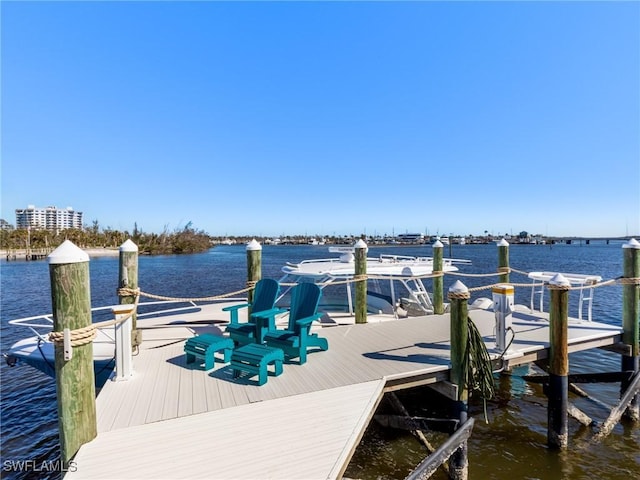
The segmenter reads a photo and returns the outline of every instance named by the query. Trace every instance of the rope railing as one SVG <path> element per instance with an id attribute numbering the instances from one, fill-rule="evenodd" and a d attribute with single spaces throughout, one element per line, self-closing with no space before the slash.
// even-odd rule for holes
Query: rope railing
<path id="1" fill-rule="evenodd" d="M 97 335 L 97 329 L 120 324 L 128 320 L 137 312 L 137 308 L 139 303 L 140 293 L 139 289 L 120 289 L 119 292 L 126 290 L 126 294 L 131 295 L 135 295 L 135 302 L 131 304 L 132 308 L 130 312 L 120 318 L 112 319 L 94 323 L 85 327 L 69 331 L 70 339 L 70 344 L 72 347 L 81 346 L 92 342 Z M 65 331 L 59 331 L 55 332 L 53 331 L 49 333 L 49 340 L 56 345 L 62 345 L 64 342 Z"/>
<path id="2" fill-rule="evenodd" d="M 320 286 L 349 284 L 368 280 L 403 280 L 431 278 L 435 278 L 447 275 L 475 278 L 480 278 L 498 276 L 507 273 L 517 273 L 528 276 L 528 272 L 507 267 L 501 267 L 498 272 L 493 272 L 481 274 L 476 274 L 456 272 L 438 272 L 417 276 L 398 276 L 362 275 L 348 279 L 338 281 L 320 282 Z M 580 286 L 572 286 L 567 289 L 571 290 L 580 290 L 603 287 L 617 284 L 636 285 L 640 285 L 640 278 L 631 278 L 620 277 L 605 281 L 593 282 Z M 547 286 L 549 289 L 549 284 L 545 282 L 529 282 L 525 283 L 507 282 L 499 282 L 477 287 L 469 288 L 469 292 L 488 290 L 499 285 L 509 285 L 513 287 L 527 288 Z M 284 286 L 295 286 L 297 283 L 280 283 Z"/>
<path id="3" fill-rule="evenodd" d="M 255 288 L 255 282 L 247 282 L 248 287 L 235 291 L 212 296 L 198 297 L 174 297 L 155 294 L 138 290 L 134 290 L 127 288 L 121 288 L 117 291 L 119 296 L 136 295 L 157 300 L 183 302 L 199 302 L 221 300 L 229 297 L 247 292 Z"/>
<path id="4" fill-rule="evenodd" d="M 120 297 L 127 296 L 135 297 L 132 310 L 124 317 L 94 323 L 88 326 L 70 331 L 71 346 L 81 346 L 92 342 L 97 334 L 97 329 L 119 324 L 126 321 L 136 314 L 140 298 L 144 297 L 156 300 L 182 302 L 199 302 L 220 300 L 248 292 L 255 288 L 257 281 L 247 281 L 246 288 L 216 295 L 201 297 L 175 297 L 155 294 L 125 287 L 119 288 L 117 292 Z M 345 285 L 370 280 L 406 280 L 418 278 L 436 278 L 448 275 L 477 278 L 490 277 L 512 272 L 528 276 L 527 272 L 508 267 L 500 267 L 497 272 L 478 274 L 439 271 L 419 276 L 408 276 L 358 275 L 348 279 L 318 283 L 323 287 L 330 285 Z M 550 290 L 580 290 L 597 288 L 619 284 L 640 286 L 640 278 L 618 277 L 618 278 L 597 282 L 590 282 L 586 285 L 576 286 L 557 286 L 547 282 L 515 283 L 511 282 L 503 283 L 494 283 L 487 285 L 469 288 L 468 293 L 461 297 L 453 298 L 470 298 L 470 294 L 491 289 L 500 285 L 509 285 L 515 288 L 529 288 L 546 286 Z M 64 340 L 64 332 L 49 332 L 49 341 L 61 346 Z M 282 282 L 281 286 L 294 286 L 298 283 L 290 283 Z M 450 298 L 456 294 L 448 293 Z"/>
<path id="5" fill-rule="evenodd" d="M 118 296 L 134 296 L 135 300 L 131 311 L 120 318 L 93 323 L 87 327 L 71 330 L 69 333 L 72 347 L 85 345 L 92 342 L 97 335 L 97 329 L 117 325 L 122 323 L 128 320 L 137 313 L 140 297 L 144 297 L 164 301 L 187 302 L 210 301 L 219 300 L 247 292 L 255 288 L 256 281 L 249 281 L 246 288 L 213 296 L 199 297 L 175 297 L 159 295 L 141 291 L 140 289 L 133 289 L 126 287 L 119 288 L 117 291 Z M 55 332 L 51 331 L 48 337 L 51 342 L 57 345 L 62 345 L 64 341 L 64 331 Z"/>

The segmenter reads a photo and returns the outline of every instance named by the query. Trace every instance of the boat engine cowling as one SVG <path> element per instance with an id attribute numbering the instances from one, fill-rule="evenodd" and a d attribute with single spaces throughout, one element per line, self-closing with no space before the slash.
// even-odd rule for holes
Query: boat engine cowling
<path id="1" fill-rule="evenodd" d="M 18 360 L 18 358 L 12 355 L 4 354 L 3 354 L 6 364 L 10 367 L 14 367 L 16 364 Z"/>

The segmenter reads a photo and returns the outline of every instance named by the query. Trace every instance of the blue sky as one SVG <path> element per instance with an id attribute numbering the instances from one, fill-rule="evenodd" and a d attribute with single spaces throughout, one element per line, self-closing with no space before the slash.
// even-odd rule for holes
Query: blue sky
<path id="1" fill-rule="evenodd" d="M 84 212 L 84 223 L 131 231 L 135 223 L 146 232 L 179 229 L 188 223 L 213 235 L 354 234 L 421 232 L 436 234 L 529 233 L 602 236 L 640 233 L 640 2 L 5 2 L 1 4 L 2 100 L 1 218 L 15 223 L 15 209 L 30 205 L 68 207 Z"/>

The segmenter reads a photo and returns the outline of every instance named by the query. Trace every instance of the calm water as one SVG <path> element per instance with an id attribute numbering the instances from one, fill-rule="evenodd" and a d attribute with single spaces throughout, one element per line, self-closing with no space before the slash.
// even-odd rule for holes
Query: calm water
<path id="1" fill-rule="evenodd" d="M 627 424 L 618 425 L 610 436 L 597 446 L 589 443 L 590 431 L 570 419 L 570 446 L 566 453 L 557 453 L 546 448 L 546 400 L 539 387 L 525 384 L 520 377 L 528 371 L 521 367 L 500 378 L 498 398 L 488 403 L 488 425 L 483 420 L 482 405 L 473 403 L 470 408 L 477 421 L 469 445 L 470 477 L 478 479 L 577 479 L 588 478 L 619 479 L 640 478 L 640 428 Z M 43 478 L 60 479 L 61 473 L 44 471 L 41 465 L 53 465 L 59 458 L 54 380 L 23 364 L 10 368 L 3 363 L 0 367 L 1 391 L 1 426 L 2 478 L 12 479 Z M 139 284 L 144 291 L 170 296 L 187 297 L 208 296 L 243 289 L 246 278 L 246 253 L 243 246 L 216 247 L 203 255 L 141 257 L 139 263 Z M 0 267 L 0 327 L 2 352 L 6 352 L 12 343 L 25 336 L 25 330 L 7 325 L 8 320 L 51 311 L 48 266 L 46 262 L 1 262 Z M 522 271 L 560 271 L 601 275 L 606 280 L 622 274 L 622 243 L 588 245 L 510 246 L 510 265 Z M 381 429 L 372 422 L 345 475 L 352 478 L 373 479 L 403 478 L 425 455 L 425 451 L 414 438 L 401 432 Z M 281 278 L 280 269 L 285 262 L 332 256 L 324 246 L 264 246 L 262 258 L 264 277 Z M 118 258 L 95 258 L 90 263 L 92 301 L 94 306 L 117 303 L 116 291 L 118 272 Z M 469 274 L 496 271 L 497 251 L 495 245 L 455 245 L 445 249 L 445 256 L 472 259 L 473 265 L 460 268 Z M 594 301 L 594 320 L 620 325 L 622 295 L 620 286 L 598 288 Z M 620 356 L 599 351 L 571 355 L 571 372 L 620 370 Z M 402 399 L 414 414 L 427 416 L 438 413 L 440 406 L 430 400 L 434 396 L 418 389 L 402 394 Z M 372 247 L 369 254 L 431 255 L 432 247 Z M 584 386 L 591 394 L 612 405 L 619 396 L 618 385 Z M 571 400 L 595 420 L 603 421 L 608 412 L 591 402 L 571 396 Z M 446 276 L 445 288 L 459 278 L 470 288 L 491 283 L 495 278 L 465 278 Z M 37 465 L 39 471 L 9 472 L 8 463 L 22 461 Z M 516 303 L 529 304 L 530 288 L 516 288 Z M 523 276 L 512 274 L 511 282 L 529 282 Z M 577 302 L 570 302 L 571 314 L 577 314 Z M 443 438 L 434 436 L 431 441 L 437 445 Z M 433 478 L 446 478 L 441 472 Z"/>

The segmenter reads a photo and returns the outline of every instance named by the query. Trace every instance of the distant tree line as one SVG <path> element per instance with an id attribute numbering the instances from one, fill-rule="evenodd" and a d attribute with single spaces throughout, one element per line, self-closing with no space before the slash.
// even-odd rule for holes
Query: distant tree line
<path id="1" fill-rule="evenodd" d="M 166 226 L 161 234 L 144 232 L 135 225 L 133 232 L 114 230 L 110 228 L 100 228 L 98 221 L 94 221 L 91 226 L 80 229 L 67 229 L 57 232 L 41 229 L 34 230 L 18 229 L 6 229 L 0 230 L 0 249 L 8 250 L 13 249 L 19 250 L 28 249 L 51 249 L 56 247 L 66 240 L 70 240 L 77 246 L 81 248 L 117 248 L 129 238 L 138 246 L 140 254 L 177 254 L 202 252 L 211 248 L 211 238 L 206 232 L 194 229 L 190 221 L 186 226 L 169 231 Z"/>

